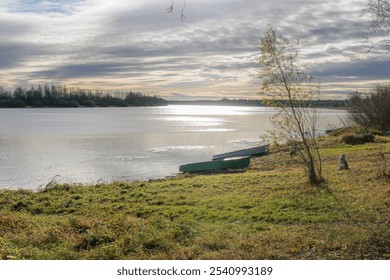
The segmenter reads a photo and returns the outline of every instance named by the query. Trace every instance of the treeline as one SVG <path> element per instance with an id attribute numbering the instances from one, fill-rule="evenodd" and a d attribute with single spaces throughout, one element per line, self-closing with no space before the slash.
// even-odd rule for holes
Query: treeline
<path id="1" fill-rule="evenodd" d="M 182 101 L 168 101 L 168 104 L 175 105 L 197 105 L 218 106 L 264 106 L 263 102 L 260 100 L 240 99 L 231 99 L 223 98 L 225 99 L 217 100 L 202 100 Z"/>
<path id="2" fill-rule="evenodd" d="M 219 106 L 217 105 L 224 106 L 271 106 L 277 103 L 279 104 L 286 103 L 286 106 L 288 101 L 282 100 L 262 100 L 240 99 L 229 99 L 225 98 L 220 100 L 206 100 L 184 101 L 168 101 L 169 104 L 176 105 L 212 105 Z M 339 108 L 346 107 L 348 101 L 344 100 L 315 100 L 313 101 L 302 101 L 304 106 L 308 107 L 325 108 Z"/>
<path id="3" fill-rule="evenodd" d="M 296 100 L 298 101 L 293 102 L 294 106 L 299 107 L 303 107 L 322 108 L 345 108 L 349 105 L 347 100 Z M 263 102 L 266 106 L 270 106 L 270 107 L 274 106 L 278 107 L 279 106 L 287 106 L 287 107 L 291 105 L 291 101 L 287 100 L 264 100 Z"/>
<path id="4" fill-rule="evenodd" d="M 163 99 L 155 95 L 153 96 L 148 96 L 141 93 L 130 92 L 126 93 L 117 93 L 118 96 L 114 96 L 110 94 L 98 91 L 90 91 L 77 88 L 67 88 L 66 86 L 46 85 L 44 86 L 32 87 L 29 89 L 24 89 L 21 87 L 17 87 L 13 90 L 5 90 L 0 87 L 0 107 L 12 108 L 35 107 L 107 107 L 150 106 L 164 106 L 168 103 Z"/>

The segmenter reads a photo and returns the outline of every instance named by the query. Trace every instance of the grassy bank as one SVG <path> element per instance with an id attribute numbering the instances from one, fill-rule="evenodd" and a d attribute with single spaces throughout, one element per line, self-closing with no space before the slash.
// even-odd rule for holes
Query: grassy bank
<path id="1" fill-rule="evenodd" d="M 92 186 L 74 185 L 54 185 L 36 192 L 21 190 L 16 191 L 4 190 L 0 192 L 0 259 L 390 259 L 390 183 L 380 173 L 384 162 L 380 155 L 382 151 L 388 157 L 390 153 L 390 138 L 378 137 L 375 143 L 368 143 L 361 145 L 349 145 L 341 143 L 340 137 L 326 137 L 321 140 L 326 182 L 321 188 L 315 188 L 307 185 L 301 169 L 287 151 L 280 151 L 264 157 L 252 160 L 251 169 L 243 173 L 203 176 L 187 176 L 147 182 L 101 184 Z M 339 153 L 346 153 L 351 169 L 346 171 L 336 171 Z"/>

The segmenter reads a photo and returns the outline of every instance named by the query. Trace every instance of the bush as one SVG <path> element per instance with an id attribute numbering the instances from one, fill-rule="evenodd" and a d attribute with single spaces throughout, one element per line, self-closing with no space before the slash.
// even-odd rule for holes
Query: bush
<path id="1" fill-rule="evenodd" d="M 45 104 L 41 101 L 35 101 L 32 106 L 35 107 L 45 107 Z"/>
<path id="2" fill-rule="evenodd" d="M 82 100 L 84 101 L 80 101 L 80 105 L 86 107 L 95 107 L 96 105 L 94 101 L 92 100 Z"/>
<path id="3" fill-rule="evenodd" d="M 362 144 L 370 142 L 374 142 L 375 138 L 375 135 L 368 133 L 366 134 L 357 135 L 355 134 L 348 134 L 344 136 L 343 136 L 342 140 L 347 144 L 353 145 Z"/>
<path id="4" fill-rule="evenodd" d="M 348 106 L 348 110 L 353 121 L 358 124 L 365 127 L 376 129 L 383 131 L 390 131 L 390 85 L 378 85 L 371 93 L 367 93 L 363 94 L 358 92 L 351 95 L 349 99 Z"/>
<path id="5" fill-rule="evenodd" d="M 66 108 L 71 107 L 79 107 L 79 105 L 77 101 L 73 100 L 58 99 L 53 105 L 53 106 L 58 107 L 62 107 Z"/>
<path id="6" fill-rule="evenodd" d="M 351 134 L 357 135 L 366 134 L 380 135 L 384 135 L 385 134 L 381 131 L 376 129 L 359 126 L 353 126 L 349 127 L 343 127 L 330 130 L 329 130 L 328 134 L 331 136 L 341 136 Z"/>
<path id="7" fill-rule="evenodd" d="M 0 107 L 17 108 L 22 108 L 26 107 L 25 101 L 24 103 L 23 101 L 16 99 L 2 99 L 4 100 L 0 100 Z"/>

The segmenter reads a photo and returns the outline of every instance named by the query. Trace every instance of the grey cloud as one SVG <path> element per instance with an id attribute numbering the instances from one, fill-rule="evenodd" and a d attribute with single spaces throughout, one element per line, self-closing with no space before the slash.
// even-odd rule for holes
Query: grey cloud
<path id="1" fill-rule="evenodd" d="M 5 69 L 23 65 L 26 61 L 40 63 L 40 59 L 55 60 L 52 64 L 46 65 L 44 70 L 29 68 L 31 79 L 48 80 L 66 80 L 78 78 L 93 78 L 98 81 L 113 77 L 118 78 L 137 77 L 141 79 L 147 79 L 149 75 L 157 75 L 167 80 L 174 88 L 175 79 L 188 72 L 201 78 L 207 77 L 210 81 L 233 80 L 236 73 L 246 73 L 257 68 L 255 56 L 257 52 L 259 38 L 269 23 L 275 26 L 285 35 L 291 38 L 300 38 L 303 53 L 308 48 L 317 49 L 323 46 L 324 51 L 312 51 L 306 56 L 315 72 L 310 74 L 329 80 L 336 76 L 340 78 L 355 75 L 361 77 L 373 67 L 384 70 L 389 69 L 378 62 L 364 63 L 364 67 L 354 63 L 339 63 L 338 58 L 351 59 L 351 53 L 362 52 L 357 45 L 362 41 L 367 22 L 360 17 L 358 2 L 352 2 L 353 8 L 341 5 L 350 1 L 325 1 L 317 2 L 306 0 L 295 1 L 281 0 L 266 1 L 248 0 L 239 1 L 230 0 L 226 1 L 188 1 L 185 13 L 187 17 L 186 22 L 181 22 L 177 10 L 173 16 L 165 14 L 166 5 L 162 2 L 157 5 L 147 1 L 133 9 L 123 4 L 123 9 L 117 8 L 96 14 L 86 8 L 78 16 L 66 18 L 62 23 L 60 18 L 55 20 L 55 27 L 44 26 L 46 21 L 31 24 L 26 32 L 22 20 L 0 20 L 0 39 L 13 35 L 19 39 L 11 43 L 0 43 L 0 68 Z M 28 33 L 32 39 L 35 34 L 44 34 L 47 27 L 51 35 L 51 42 L 41 39 L 35 44 L 23 39 Z M 328 60 L 328 65 L 320 64 L 321 60 Z M 373 70 L 381 77 L 386 78 L 379 71 Z M 67 24 L 71 25 L 71 31 L 67 32 Z M 374 74 L 367 75 L 374 79 Z M 179 10 L 180 3 L 176 2 Z"/>
<path id="2" fill-rule="evenodd" d="M 37 79 L 41 79 L 46 77 L 63 80 L 75 78 L 97 77 L 107 77 L 111 76 L 120 77 L 134 77 L 152 73 L 155 71 L 179 71 L 195 69 L 199 69 L 200 66 L 194 62 L 186 62 L 179 58 L 165 59 L 161 59 L 157 61 L 146 62 L 139 58 L 133 61 L 123 62 L 102 62 L 98 63 L 94 62 L 85 62 L 81 64 L 74 63 L 76 64 L 63 65 L 46 70 L 34 72 L 32 76 Z"/>
<path id="3" fill-rule="evenodd" d="M 349 79 L 352 77 L 357 80 L 382 79 L 388 79 L 390 71 L 390 58 L 382 60 L 367 60 L 369 61 L 360 60 L 349 62 L 327 64 L 325 65 L 319 65 L 316 70 L 312 72 L 314 76 L 324 80 L 345 79 Z"/>
<path id="4" fill-rule="evenodd" d="M 18 64 L 21 59 L 26 56 L 25 51 L 24 53 L 25 50 L 19 46 L 17 46 L 10 44 L 1 43 L 0 46 L 0 68 L 3 69 L 7 69 L 12 67 Z"/>
<path id="5" fill-rule="evenodd" d="M 33 29 L 30 24 L 28 24 L 24 22 L 13 20 L 10 18 L 6 19 L 2 18 L 0 18 L 0 39 L 3 41 L 8 40 L 15 40 L 15 36 L 16 34 L 20 36 L 26 35 L 27 34 L 33 30 Z"/>
<path id="6" fill-rule="evenodd" d="M 61 66 L 48 70 L 35 72 L 34 75 L 37 78 L 49 77 L 59 79 L 64 79 L 80 77 L 87 77 L 105 75 L 105 76 L 117 74 L 115 73 L 122 71 L 121 69 L 127 65 L 123 63 L 92 63 L 88 64 L 86 63 L 82 64 L 77 64 Z"/>
<path id="7" fill-rule="evenodd" d="M 44 46 L 27 44 L 12 42 L 9 43 L 5 42 L 0 42 L 0 68 L 5 69 L 14 67 L 23 64 L 24 61 L 34 56 L 44 53 L 44 51 L 40 48 L 44 48 Z"/>

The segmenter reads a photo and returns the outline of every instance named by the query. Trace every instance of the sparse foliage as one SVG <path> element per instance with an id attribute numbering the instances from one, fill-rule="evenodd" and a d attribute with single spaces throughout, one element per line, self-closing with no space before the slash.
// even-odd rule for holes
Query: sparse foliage
<path id="1" fill-rule="evenodd" d="M 372 48 L 377 47 L 386 49 L 388 53 L 390 50 L 390 40 L 389 36 L 390 30 L 390 0 L 369 0 L 368 5 L 367 12 L 370 14 L 371 18 L 370 30 L 372 34 L 369 38 L 367 35 L 367 39 L 371 45 L 369 52 Z M 379 35 L 380 39 L 373 39 L 371 38 Z"/>
<path id="2" fill-rule="evenodd" d="M 378 85 L 373 89 L 371 93 L 361 93 L 357 92 L 352 94 L 349 98 L 348 110 L 350 114 L 350 118 L 356 123 L 364 127 L 369 128 L 377 129 L 383 131 L 390 131 L 390 85 Z"/>
<path id="3" fill-rule="evenodd" d="M 301 161 L 307 173 L 309 182 L 315 185 L 317 185 L 323 181 L 322 172 L 322 161 L 316 136 L 318 116 L 318 112 L 313 108 L 307 106 L 309 101 L 315 100 L 319 93 L 319 85 L 312 84 L 312 77 L 306 74 L 304 69 L 298 66 L 298 56 L 299 42 L 292 43 L 286 38 L 282 36 L 273 28 L 269 27 L 260 40 L 260 52 L 259 61 L 260 69 L 260 77 L 262 80 L 262 86 L 260 94 L 269 97 L 272 101 L 267 103 L 279 108 L 278 112 L 272 119 L 275 128 L 270 134 L 271 140 L 278 143 L 285 142 L 291 145 L 291 148 L 295 150 Z"/>

